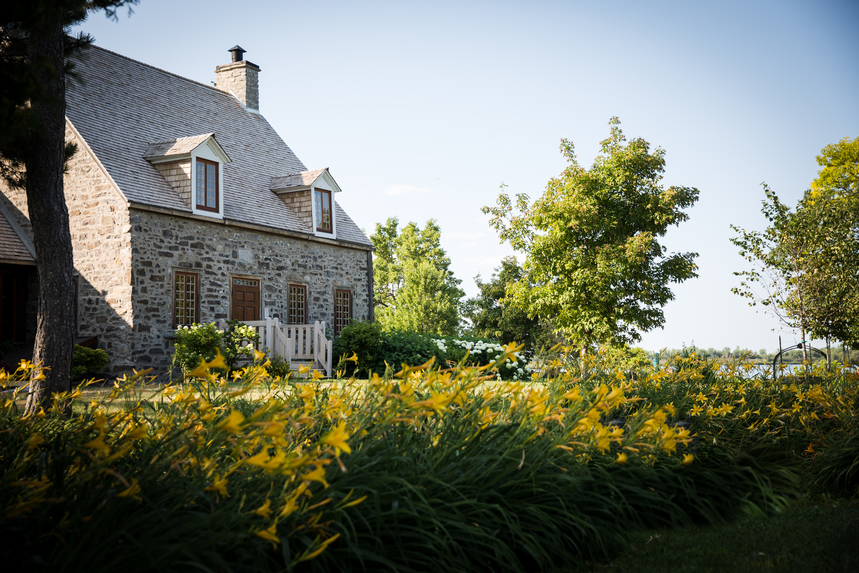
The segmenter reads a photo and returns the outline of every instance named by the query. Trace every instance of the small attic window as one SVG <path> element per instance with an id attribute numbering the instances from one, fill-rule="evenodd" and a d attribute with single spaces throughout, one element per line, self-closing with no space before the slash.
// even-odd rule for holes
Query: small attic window
<path id="1" fill-rule="evenodd" d="M 219 180 L 218 173 L 219 167 L 218 163 L 197 157 L 195 158 L 196 166 L 196 179 L 195 183 L 196 187 L 196 206 L 198 209 L 215 212 L 219 212 Z"/>
<path id="2" fill-rule="evenodd" d="M 332 214 L 331 191 L 322 189 L 316 188 L 314 192 L 315 193 L 314 202 L 314 214 L 316 222 L 316 231 L 323 232 L 329 233 L 333 232 Z"/>

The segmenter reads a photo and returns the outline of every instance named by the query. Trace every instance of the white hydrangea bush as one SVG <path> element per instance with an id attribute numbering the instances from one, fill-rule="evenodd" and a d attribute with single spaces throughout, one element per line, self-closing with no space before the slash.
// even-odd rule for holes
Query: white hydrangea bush
<path id="1" fill-rule="evenodd" d="M 504 353 L 504 346 L 494 342 L 479 340 L 475 341 L 452 338 L 446 339 L 433 339 L 442 356 L 452 355 L 457 357 L 468 353 L 468 362 L 479 365 L 487 364 L 498 360 Z M 514 358 L 508 358 L 499 368 L 499 377 L 506 380 L 529 380 L 533 370 L 523 353 L 517 353 Z"/>

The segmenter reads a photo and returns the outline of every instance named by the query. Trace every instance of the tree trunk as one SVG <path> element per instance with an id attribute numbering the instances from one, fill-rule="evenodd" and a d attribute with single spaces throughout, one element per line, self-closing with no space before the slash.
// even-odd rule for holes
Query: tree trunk
<path id="1" fill-rule="evenodd" d="M 35 413 L 53 392 L 69 391 L 71 383 L 71 366 L 74 338 L 74 310 L 73 257 L 68 213 L 63 190 L 63 178 L 65 151 L 65 107 L 64 36 L 59 9 L 54 9 L 52 24 L 31 33 L 28 42 L 30 65 L 34 66 L 46 91 L 45 96 L 32 104 L 38 125 L 25 152 L 26 186 L 29 214 L 33 231 L 38 273 L 38 318 L 33 362 L 38 365 L 31 376 L 31 393 L 27 402 L 26 413 Z"/>
<path id="2" fill-rule="evenodd" d="M 802 350 L 803 362 L 806 363 L 809 361 L 807 350 L 808 345 L 806 343 L 806 332 L 804 328 L 801 328 Z"/>

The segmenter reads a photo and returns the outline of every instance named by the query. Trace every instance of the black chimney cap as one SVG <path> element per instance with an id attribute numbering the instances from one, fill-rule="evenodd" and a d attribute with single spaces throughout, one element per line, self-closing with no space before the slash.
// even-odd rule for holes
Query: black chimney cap
<path id="1" fill-rule="evenodd" d="M 238 62 L 243 60 L 243 54 L 247 51 L 237 45 L 228 50 L 232 55 L 232 62 Z"/>

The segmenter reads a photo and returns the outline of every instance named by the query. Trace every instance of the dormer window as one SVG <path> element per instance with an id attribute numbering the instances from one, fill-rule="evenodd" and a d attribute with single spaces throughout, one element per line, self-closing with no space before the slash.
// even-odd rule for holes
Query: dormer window
<path id="1" fill-rule="evenodd" d="M 230 163 L 231 159 L 217 141 L 213 133 L 180 138 L 149 144 L 144 154 L 144 158 L 157 169 L 167 182 L 177 193 L 180 199 L 193 214 L 220 219 L 224 217 L 224 166 Z"/>
<path id="2" fill-rule="evenodd" d="M 218 163 L 197 157 L 195 160 L 196 164 L 196 205 L 198 209 L 215 212 L 219 212 L 219 190 Z"/>
<path id="3" fill-rule="evenodd" d="M 341 191 L 338 185 L 329 172 L 328 167 L 312 171 L 305 171 L 272 178 L 269 189 L 280 197 L 289 209 L 295 213 L 305 227 L 307 231 L 318 237 L 328 239 L 336 239 L 338 230 L 337 207 L 335 200 L 335 194 Z"/>
<path id="4" fill-rule="evenodd" d="M 333 231 L 332 216 L 331 191 L 322 189 L 316 188 L 315 193 L 314 207 L 315 211 L 316 231 L 330 233 Z"/>

